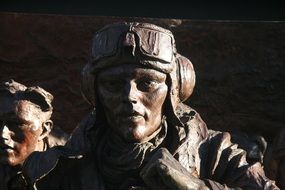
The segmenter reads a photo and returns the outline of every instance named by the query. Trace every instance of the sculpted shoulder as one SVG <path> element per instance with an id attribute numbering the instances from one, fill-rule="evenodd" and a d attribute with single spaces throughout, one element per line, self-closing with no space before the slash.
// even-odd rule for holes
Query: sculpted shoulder
<path id="1" fill-rule="evenodd" d="M 176 113 L 178 117 L 184 126 L 184 127 L 191 128 L 193 131 L 193 128 L 195 128 L 203 140 L 204 139 L 208 136 L 208 131 L 206 123 L 203 120 L 198 112 L 189 106 L 183 103 L 179 103 L 176 109 Z"/>
<path id="2" fill-rule="evenodd" d="M 91 112 L 86 116 L 85 116 L 75 129 L 72 134 L 64 146 L 73 150 L 79 151 L 82 153 L 87 152 L 91 150 L 91 139 L 90 135 L 93 134 L 96 126 L 95 127 L 96 115 L 95 110 L 94 110 Z"/>

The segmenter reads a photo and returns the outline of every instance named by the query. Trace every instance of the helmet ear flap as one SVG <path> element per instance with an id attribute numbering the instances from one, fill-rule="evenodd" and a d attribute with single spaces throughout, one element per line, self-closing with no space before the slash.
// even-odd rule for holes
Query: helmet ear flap
<path id="1" fill-rule="evenodd" d="M 80 87 L 81 93 L 83 97 L 90 105 L 95 106 L 95 76 L 91 73 L 92 69 L 92 65 L 89 63 L 83 67 L 81 74 L 81 83 Z"/>
<path id="2" fill-rule="evenodd" d="M 178 77 L 179 89 L 179 98 L 181 102 L 182 102 L 188 99 L 191 95 L 193 91 L 195 84 L 195 72 L 192 64 L 190 60 L 187 58 L 179 54 L 176 57 L 178 73 L 177 72 Z"/>

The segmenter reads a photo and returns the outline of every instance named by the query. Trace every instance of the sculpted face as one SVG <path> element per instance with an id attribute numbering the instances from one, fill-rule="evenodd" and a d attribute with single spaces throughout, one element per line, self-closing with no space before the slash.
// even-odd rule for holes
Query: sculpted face
<path id="1" fill-rule="evenodd" d="M 27 157 L 31 153 L 36 150 L 39 145 L 39 138 L 42 132 L 42 121 L 40 117 L 40 110 L 34 105 L 27 101 L 15 101 L 11 98 L 1 98 L 0 101 L 0 163 L 7 164 L 14 166 L 22 163 Z"/>
<path id="2" fill-rule="evenodd" d="M 167 95 L 168 87 L 166 84 L 166 74 L 160 72 L 155 70 L 143 67 L 137 64 L 125 64 L 112 67 L 98 73 L 97 82 L 99 99 L 103 106 L 108 123 L 112 130 L 126 141 L 131 142 L 144 142 L 151 138 L 160 128 L 162 116 L 163 105 Z"/>

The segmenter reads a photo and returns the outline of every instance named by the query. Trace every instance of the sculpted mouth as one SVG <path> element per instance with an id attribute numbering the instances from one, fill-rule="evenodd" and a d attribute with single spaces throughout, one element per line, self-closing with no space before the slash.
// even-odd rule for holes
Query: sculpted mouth
<path id="1" fill-rule="evenodd" d="M 130 120 L 138 120 L 143 119 L 143 116 L 139 115 L 134 115 L 136 116 L 132 116 L 126 117 Z"/>
<path id="2" fill-rule="evenodd" d="M 141 113 L 134 111 L 130 113 L 125 113 L 121 115 L 121 117 L 123 120 L 130 121 L 138 121 L 142 119 L 144 119 L 144 118 L 143 114 L 139 114 Z"/>
<path id="3" fill-rule="evenodd" d="M 0 144 L 0 149 L 3 150 L 13 150 L 13 147 L 10 146 L 5 144 Z"/>

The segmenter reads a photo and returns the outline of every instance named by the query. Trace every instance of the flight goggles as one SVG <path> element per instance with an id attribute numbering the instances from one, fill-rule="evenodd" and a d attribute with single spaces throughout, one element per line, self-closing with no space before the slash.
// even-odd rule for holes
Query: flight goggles
<path id="1" fill-rule="evenodd" d="M 167 73 L 171 72 L 173 68 L 174 61 L 176 52 L 175 43 L 173 35 L 170 31 L 152 24 L 144 23 L 121 23 L 119 24 L 115 24 L 109 25 L 105 27 L 96 33 L 92 45 L 92 58 L 91 62 L 93 65 L 95 71 L 106 67 L 115 65 L 120 63 L 124 61 L 124 57 L 131 57 L 138 62 L 145 65 L 149 66 Z"/>

